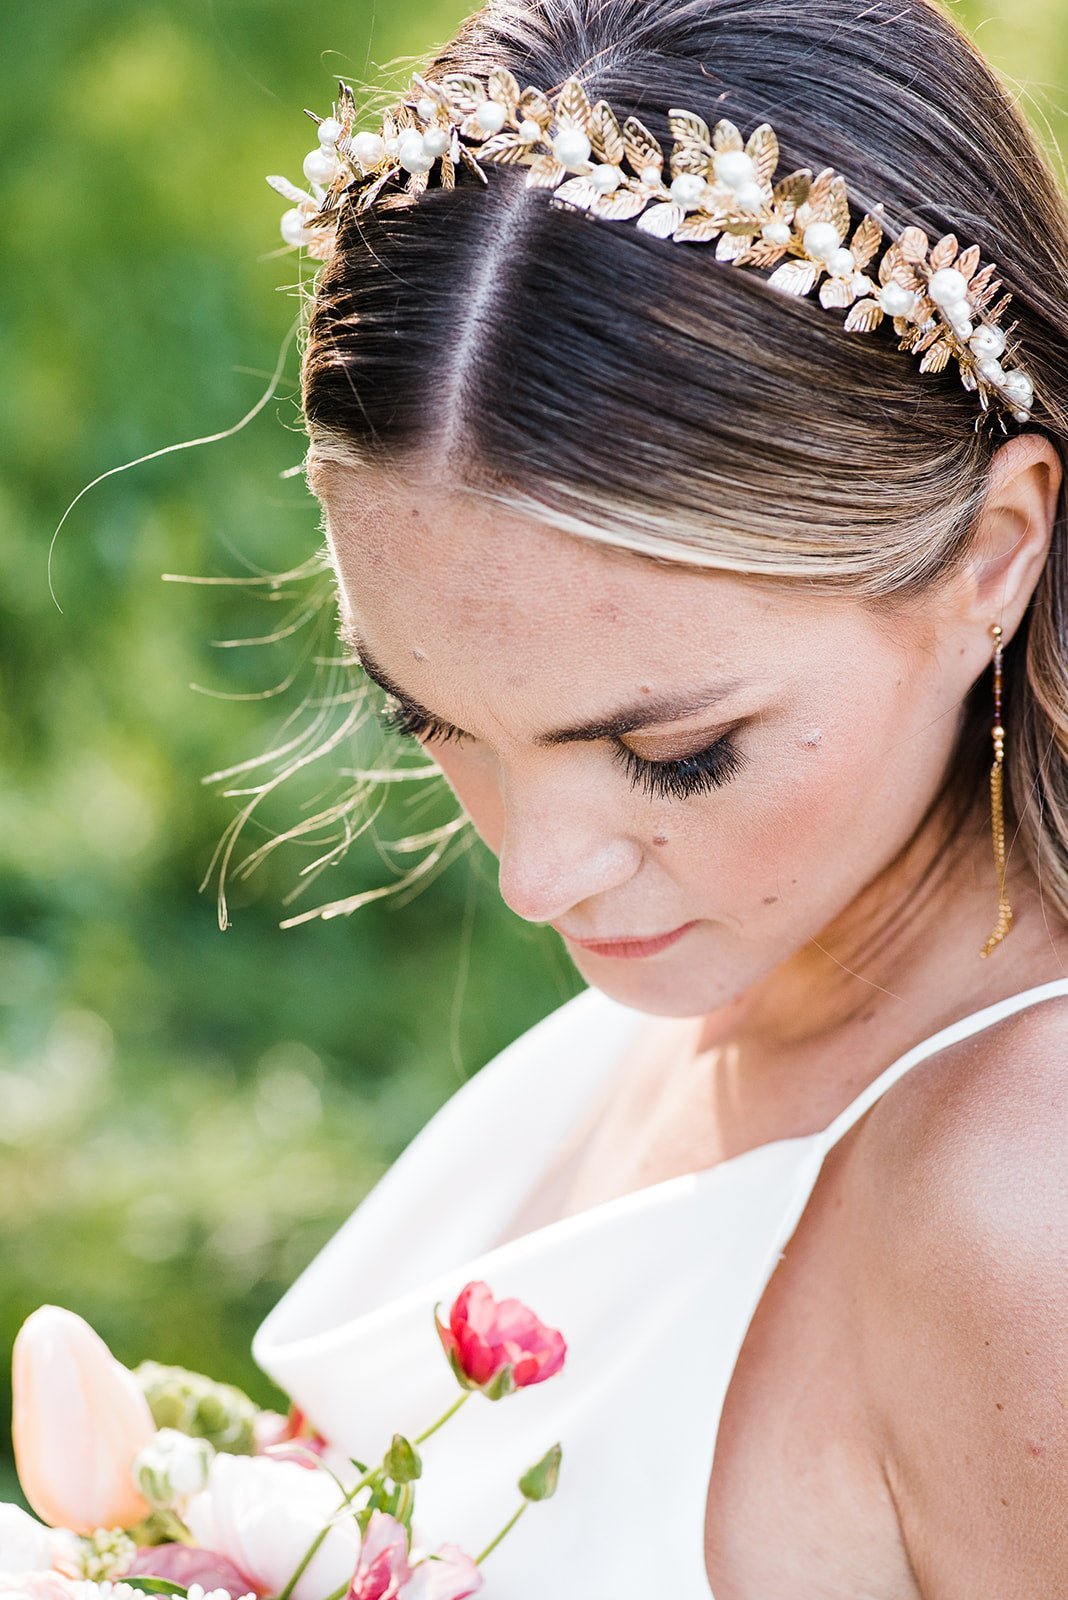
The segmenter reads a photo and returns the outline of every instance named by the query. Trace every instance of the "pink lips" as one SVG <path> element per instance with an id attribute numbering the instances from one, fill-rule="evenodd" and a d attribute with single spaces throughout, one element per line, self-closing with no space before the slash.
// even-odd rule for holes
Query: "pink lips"
<path id="1" fill-rule="evenodd" d="M 565 934 L 565 938 L 582 948 L 598 955 L 629 959 L 650 956 L 672 945 L 697 923 L 691 921 L 663 935 L 645 939 L 627 939 L 602 942 L 579 940 Z"/>

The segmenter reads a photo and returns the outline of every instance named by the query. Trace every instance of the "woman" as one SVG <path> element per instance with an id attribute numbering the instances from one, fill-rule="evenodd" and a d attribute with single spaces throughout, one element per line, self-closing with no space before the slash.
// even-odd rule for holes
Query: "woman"
<path id="1" fill-rule="evenodd" d="M 428 744 L 469 819 L 500 860 L 500 893 L 519 917 L 555 926 L 590 988 L 511 1046 L 442 1108 L 259 1331 L 256 1356 L 349 1452 L 371 1455 L 391 1428 L 425 1418 L 440 1395 L 428 1306 L 474 1277 L 527 1300 L 570 1336 L 568 1373 L 498 1409 L 466 1407 L 447 1443 L 454 1470 L 420 1502 L 435 1530 L 473 1543 L 508 1510 L 496 1487 L 558 1435 L 566 1456 L 558 1497 L 493 1554 L 492 1593 L 515 1600 L 553 1594 L 776 1600 L 1054 1595 L 1068 1571 L 1064 1131 L 1068 1109 L 1068 576 L 1062 462 L 1068 431 L 1068 223 L 1057 187 L 1021 118 L 967 38 L 925 0 L 489 0 L 429 67 L 400 123 L 385 121 L 345 172 L 342 103 L 325 125 L 322 212 L 288 228 L 322 257 L 302 367 L 310 484 L 322 503 L 345 638 L 402 729 Z M 903 243 L 893 274 L 858 288 L 869 235 L 846 233 L 827 178 L 815 212 L 789 184 L 761 209 L 743 185 L 768 180 L 766 136 L 734 140 L 768 122 L 778 135 L 781 171 L 844 174 L 852 229 L 873 214 Z M 710 182 L 733 185 L 738 210 L 764 216 L 748 262 L 677 225 L 707 208 Z M 630 124 L 627 166 L 614 159 L 601 101 L 683 155 L 665 171 Z M 678 212 L 668 232 L 635 222 L 646 196 L 600 215 L 592 196 L 636 193 L 643 182 Z M 765 270 L 779 252 L 843 292 L 781 294 Z M 1012 293 L 1012 318 L 962 290 L 981 255 Z M 910 311 L 921 303 L 948 355 L 921 361 Z M 452 112 L 487 143 L 480 173 L 451 140 Z M 864 292 L 899 334 L 841 318 Z M 536 94 L 515 107 L 503 69 L 556 99 L 551 125 Z M 706 170 L 688 159 L 709 138 Z"/>

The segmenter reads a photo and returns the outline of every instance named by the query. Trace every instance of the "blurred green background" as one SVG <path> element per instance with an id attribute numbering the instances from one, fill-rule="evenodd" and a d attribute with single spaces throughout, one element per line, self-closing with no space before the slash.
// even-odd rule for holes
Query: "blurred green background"
<path id="1" fill-rule="evenodd" d="M 319 549 L 317 509 L 292 469 L 303 454 L 291 344 L 281 384 L 265 408 L 236 436 L 150 461 L 100 482 L 73 509 L 57 539 L 50 597 L 47 546 L 68 502 L 100 472 L 173 442 L 229 429 L 262 395 L 296 311 L 297 257 L 278 254 L 281 201 L 263 181 L 268 171 L 299 181 L 313 129 L 301 108 L 328 112 L 338 78 L 374 81 L 387 64 L 428 53 L 470 7 L 438 0 L 315 0 L 50 0 L 6 8 L 0 74 L 3 309 L 0 474 L 0 1368 L 21 1320 L 44 1300 L 78 1309 L 131 1365 L 146 1356 L 197 1366 L 273 1398 L 247 1354 L 252 1331 L 285 1287 L 445 1097 L 509 1039 L 582 987 L 554 935 L 525 926 L 498 902 L 492 858 L 477 844 L 413 898 L 373 902 L 350 918 L 280 929 L 286 915 L 395 878 L 399 861 L 380 845 L 452 814 L 438 784 L 396 785 L 375 830 L 291 903 L 283 903 L 315 851 L 288 844 L 230 890 L 232 929 L 219 932 L 211 890 L 197 890 L 237 802 L 203 775 L 256 755 L 293 731 L 286 721 L 309 686 L 309 651 L 330 654 L 332 619 L 317 639 L 306 627 L 281 644 L 229 650 L 211 641 L 268 634 L 295 617 L 308 584 L 271 592 L 163 583 L 162 573 L 227 576 L 299 566 Z M 1068 0 L 969 0 L 952 8 L 1017 91 L 1048 146 L 1068 136 Z M 272 800 L 245 837 L 254 846 L 330 796 L 329 761 Z M 0 1384 L 0 1499 L 13 1497 L 6 1377 Z M 255 699 L 294 672 L 291 692 Z"/>

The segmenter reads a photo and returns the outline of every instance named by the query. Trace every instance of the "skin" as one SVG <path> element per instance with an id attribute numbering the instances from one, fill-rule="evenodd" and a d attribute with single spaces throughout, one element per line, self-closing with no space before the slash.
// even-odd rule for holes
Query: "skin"
<path id="1" fill-rule="evenodd" d="M 1035 433 L 1001 446 L 965 570 L 895 614 L 763 580 L 649 560 L 511 516 L 449 486 L 431 464 L 407 463 L 402 476 L 309 462 L 337 576 L 343 633 L 354 651 L 459 735 L 426 743 L 477 832 L 498 858 L 500 894 L 520 918 L 557 927 L 584 979 L 649 1018 L 640 1046 L 567 1178 L 514 1223 L 514 1231 L 772 1140 L 823 1128 L 891 1060 L 956 1017 L 1065 972 L 1068 942 L 1019 852 L 1010 855 L 1009 890 L 1016 925 L 988 962 L 976 957 L 995 920 L 996 892 L 985 793 L 977 797 L 976 826 L 948 844 L 941 816 L 925 817 L 950 759 L 965 696 L 993 658 L 992 622 L 1014 637 L 1048 555 L 1062 473 L 1056 450 Z M 938 1073 L 907 1073 L 830 1156 L 791 1247 L 794 1277 L 813 1260 L 795 1301 L 788 1262 L 775 1273 L 738 1360 L 717 1445 L 718 1523 L 710 1501 L 707 1548 L 717 1599 L 814 1600 L 857 1591 L 843 1570 L 817 1571 L 815 1546 L 843 1555 L 849 1526 L 885 1532 L 885 1550 L 855 1552 L 878 1600 L 1046 1593 L 1040 1581 L 1019 1583 L 1021 1537 L 1038 1580 L 1065 1567 L 1063 1518 L 1026 1519 L 1031 1457 L 1009 1429 L 999 1456 L 987 1429 L 988 1371 L 974 1333 L 981 1306 L 1010 1391 L 1047 1394 L 1068 1355 L 1068 1328 L 1037 1315 L 1028 1325 L 1028 1374 L 1013 1369 L 1009 1350 L 1020 1294 L 1064 1273 L 1048 1252 L 1068 1228 L 1068 1210 L 1054 1181 L 1031 1186 L 1032 1209 L 1000 1281 L 976 1241 L 994 1227 L 1009 1176 L 1059 1170 L 1046 1147 L 1068 1104 L 1049 1067 L 1064 1056 L 1068 1003 L 1057 1000 L 1010 1019 L 950 1052 Z M 825 1480 L 810 1504 L 793 1478 L 768 1495 L 768 1459 L 781 1443 L 760 1410 L 786 1381 L 782 1401 L 807 1439 L 844 1393 L 868 1422 L 843 1456 L 848 1489 L 839 1505 Z M 686 758 L 726 734 L 735 742 L 739 766 L 729 781 L 683 799 L 649 793 L 627 775 L 619 744 L 649 762 Z M 683 693 L 705 705 L 624 736 L 545 743 L 546 733 Z M 645 937 L 695 922 L 669 949 L 626 961 L 581 949 L 572 938 Z M 976 1539 L 976 1503 L 1014 1507 L 997 1552 Z M 881 937 L 933 858 L 941 870 L 903 931 Z M 1066 1426 L 1054 1442 L 1028 1419 L 1063 1490 L 1068 1471 Z M 853 1367 L 834 1362 L 821 1389 L 819 1359 L 848 1319 Z M 813 1411 L 793 1401 L 801 1329 L 813 1330 L 803 1385 Z M 930 1425 L 936 1415 L 956 1431 L 951 1482 Z M 882 1241 L 861 1295 L 857 1237 Z M 907 1367 L 914 1347 L 929 1352 L 922 1382 Z M 778 1523 L 761 1527 L 759 1506 L 774 1501 Z M 1001 1144 L 992 1170 L 982 1139 Z"/>

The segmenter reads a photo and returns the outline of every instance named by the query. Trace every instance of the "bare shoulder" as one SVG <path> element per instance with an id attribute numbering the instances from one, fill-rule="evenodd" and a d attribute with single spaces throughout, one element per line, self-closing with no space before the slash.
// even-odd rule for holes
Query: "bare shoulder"
<path id="1" fill-rule="evenodd" d="M 920 1062 L 887 1092 L 858 1127 L 848 1159 L 848 1188 L 856 1240 L 858 1309 L 865 1334 L 865 1381 L 913 1565 L 927 1600 L 971 1600 L 981 1592 L 1010 1598 L 1061 1593 L 1068 1561 L 1068 1271 L 1068 996 L 1055 996 L 1025 1008 Z"/>

